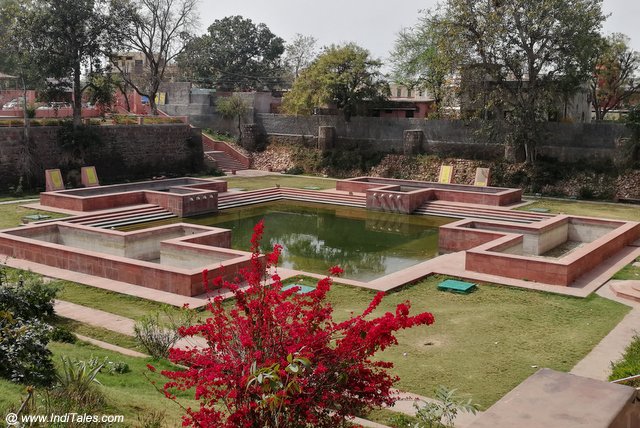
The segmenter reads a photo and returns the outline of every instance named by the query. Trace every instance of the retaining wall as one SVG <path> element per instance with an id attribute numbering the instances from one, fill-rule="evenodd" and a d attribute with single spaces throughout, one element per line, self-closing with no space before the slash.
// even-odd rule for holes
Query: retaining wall
<path id="1" fill-rule="evenodd" d="M 479 133 L 479 124 L 473 121 L 451 120 L 427 120 L 415 118 L 391 118 L 353 117 L 350 122 L 345 122 L 341 116 L 290 116 L 274 114 L 255 114 L 256 124 L 260 133 L 271 142 L 291 142 L 307 144 L 317 144 L 318 131 L 319 127 L 329 126 L 334 127 L 336 136 L 335 147 L 345 149 L 356 149 L 394 153 L 403 153 L 403 133 L 407 130 L 420 130 L 425 134 L 420 152 L 447 157 L 458 157 L 470 159 L 498 159 L 504 156 L 505 149 L 503 145 L 487 143 Z M 620 153 L 621 139 L 630 136 L 625 125 L 608 123 L 585 123 L 573 124 L 548 122 L 544 127 L 543 141 L 538 148 L 539 153 L 563 161 L 576 161 L 582 159 L 615 159 Z"/>
<path id="2" fill-rule="evenodd" d="M 185 124 L 160 124 L 137 126 L 131 125 L 97 126 L 89 128 L 98 135 L 99 140 L 82 152 L 64 152 L 57 141 L 61 127 L 53 126 L 35 127 L 30 129 L 32 142 L 28 148 L 33 158 L 33 177 L 37 185 L 42 185 L 44 181 L 44 169 L 61 168 L 64 176 L 68 173 L 70 159 L 77 164 L 95 165 L 100 180 L 104 182 L 170 174 L 174 175 L 197 171 L 202 167 L 203 155 L 200 130 Z M 0 128 L 0 188 L 5 189 L 18 183 L 18 167 L 26 149 L 23 134 L 23 128 Z"/>

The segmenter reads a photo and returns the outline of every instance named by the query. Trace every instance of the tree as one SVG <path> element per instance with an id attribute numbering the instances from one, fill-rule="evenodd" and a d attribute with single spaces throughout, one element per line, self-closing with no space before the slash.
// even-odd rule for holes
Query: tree
<path id="1" fill-rule="evenodd" d="M 283 97 L 283 110 L 289 114 L 311 114 L 315 107 L 332 104 L 343 111 L 345 119 L 349 121 L 351 116 L 356 113 L 357 108 L 365 101 L 372 102 L 384 99 L 388 93 L 388 85 L 382 78 L 380 71 L 381 62 L 371 58 L 367 50 L 352 43 L 341 46 L 332 45 L 328 48 L 306 69 L 301 74 L 294 84 L 291 90 Z"/>
<path id="2" fill-rule="evenodd" d="M 19 180 L 26 186 L 30 186 L 36 168 L 34 160 L 35 154 L 35 148 L 30 136 L 30 125 L 27 102 L 27 87 L 32 86 L 44 80 L 44 77 L 36 65 L 34 54 L 29 44 L 31 25 L 27 12 L 31 6 L 31 2 L 19 2 L 15 0 L 0 0 L 0 71 L 8 72 L 18 77 L 22 91 L 22 97 L 24 101 L 22 106 L 24 123 L 23 132 L 23 143 L 20 148 L 20 153 L 18 166 Z"/>
<path id="3" fill-rule="evenodd" d="M 114 12 L 120 19 L 123 24 L 115 35 L 115 39 L 125 50 L 139 52 L 144 55 L 146 71 L 141 75 L 132 73 L 116 60 L 116 55 L 112 53 L 112 63 L 119 71 L 123 80 L 129 85 L 140 95 L 148 97 L 153 114 L 157 115 L 156 95 L 163 80 L 167 67 L 185 48 L 186 44 L 192 37 L 191 33 L 197 25 L 197 6 L 198 0 L 131 0 L 120 4 Z"/>
<path id="4" fill-rule="evenodd" d="M 171 349 L 170 358 L 174 363 L 186 366 L 186 370 L 161 372 L 171 380 L 164 385 L 164 393 L 175 400 L 174 391 L 194 389 L 199 409 L 188 409 L 184 419 L 185 425 L 227 427 L 249 426 L 264 427 L 334 427 L 347 426 L 346 418 L 375 406 L 392 404 L 391 387 L 397 379 L 386 371 L 393 364 L 372 359 L 375 353 L 397 343 L 395 331 L 413 326 L 433 324 L 435 318 L 429 313 L 409 316 L 409 302 L 398 304 L 395 312 L 373 318 L 369 316 L 380 303 L 384 293 L 379 293 L 362 314 L 340 323 L 333 321 L 331 305 L 324 300 L 332 284 L 328 277 L 318 282 L 316 290 L 306 294 L 296 294 L 296 288 L 284 291 L 277 273 L 273 274 L 270 281 L 263 280 L 264 265 L 268 270 L 276 266 L 280 250 L 278 244 L 263 260 L 259 253 L 259 245 L 264 226 L 261 221 L 253 230 L 251 266 L 235 284 L 225 283 L 235 294 L 234 306 L 228 309 L 223 306 L 221 298 L 216 298 L 208 307 L 211 315 L 205 322 L 179 329 L 183 336 L 203 336 L 209 344 L 209 348 Z M 243 290 L 238 285 L 245 280 L 249 286 Z M 209 284 L 206 270 L 203 275 L 204 283 Z M 332 273 L 339 274 L 340 268 L 332 268 Z M 224 285 L 218 278 L 213 284 Z"/>
<path id="5" fill-rule="evenodd" d="M 193 80 L 208 84 L 214 84 L 224 91 L 273 89 L 281 85 L 282 77 L 281 57 L 284 52 L 284 40 L 272 33 L 264 23 L 254 24 L 250 19 L 246 19 L 241 16 L 230 16 L 214 22 L 208 29 L 207 33 L 192 40 L 188 45 L 178 61 L 181 68 L 191 71 Z"/>
<path id="6" fill-rule="evenodd" d="M 614 33 L 603 39 L 601 46 L 595 61 L 595 68 L 590 84 L 592 104 L 596 115 L 596 120 L 601 121 L 609 111 L 618 108 L 631 98 L 634 94 L 640 92 L 640 79 L 636 74 L 640 66 L 640 54 L 629 47 L 629 37 L 619 33 Z"/>
<path id="7" fill-rule="evenodd" d="M 237 126 L 239 139 L 242 139 L 241 124 L 242 118 L 247 114 L 248 108 L 244 100 L 239 95 L 233 95 L 229 97 L 221 97 L 216 100 L 216 109 L 224 118 L 233 119 L 237 119 Z"/>
<path id="8" fill-rule="evenodd" d="M 408 87 L 426 90 L 434 99 L 436 115 L 444 114 L 447 108 L 453 107 L 459 101 L 456 86 L 453 82 L 456 78 L 463 56 L 460 50 L 461 45 L 448 43 L 451 30 L 439 20 L 428 13 L 420 17 L 418 24 L 412 28 L 404 29 L 399 33 L 393 50 L 391 54 L 391 61 L 393 65 L 392 76 L 396 82 Z"/>
<path id="9" fill-rule="evenodd" d="M 317 39 L 312 36 L 307 36 L 297 33 L 291 43 L 286 46 L 285 62 L 293 75 L 293 80 L 297 79 L 301 71 L 310 65 L 312 61 L 317 55 L 316 47 Z"/>
<path id="10" fill-rule="evenodd" d="M 462 52 L 461 74 L 464 81 L 465 75 L 475 72 L 478 83 L 477 91 L 478 97 L 473 102 L 486 110 L 491 109 L 506 116 L 507 142 L 523 149 L 529 162 L 534 161 L 536 144 L 542 137 L 540 122 L 546 120 L 548 110 L 557 94 L 557 88 L 574 88 L 588 81 L 597 45 L 598 33 L 604 18 L 601 8 L 601 0 L 550 0 L 541 2 L 525 0 L 500 1 L 447 0 L 441 7 L 432 12 L 426 12 L 425 22 L 447 30 L 447 41 L 449 48 L 437 52 L 446 56 L 453 52 Z"/>
<path id="11" fill-rule="evenodd" d="M 31 3 L 20 18 L 24 28 L 28 28 L 28 43 L 36 58 L 35 65 L 40 67 L 47 76 L 65 83 L 71 88 L 73 95 L 73 122 L 75 127 L 81 124 L 82 95 L 88 86 L 82 82 L 83 67 L 87 68 L 89 75 L 101 72 L 102 65 L 99 59 L 108 49 L 109 35 L 114 32 L 118 24 L 110 13 L 111 6 L 108 0 L 39 0 Z"/>

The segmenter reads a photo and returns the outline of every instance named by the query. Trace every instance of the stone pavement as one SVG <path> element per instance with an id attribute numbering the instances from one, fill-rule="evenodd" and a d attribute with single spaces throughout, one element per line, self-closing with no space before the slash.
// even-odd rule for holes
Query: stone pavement
<path id="1" fill-rule="evenodd" d="M 112 331 L 129 336 L 134 336 L 134 330 L 135 320 L 100 310 L 60 300 L 55 300 L 54 305 L 54 309 L 57 315 L 97 327 L 103 328 Z M 181 338 L 176 344 L 177 347 L 207 347 L 206 341 L 200 337 Z"/>

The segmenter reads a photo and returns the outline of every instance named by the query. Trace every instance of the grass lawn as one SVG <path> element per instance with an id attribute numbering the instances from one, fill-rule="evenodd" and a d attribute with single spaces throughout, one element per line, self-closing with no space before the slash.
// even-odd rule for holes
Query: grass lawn
<path id="1" fill-rule="evenodd" d="M 61 327 L 65 327 L 70 331 L 77 334 L 89 337 L 106 342 L 111 344 L 145 353 L 147 352 L 143 347 L 138 344 L 134 337 L 123 334 L 102 328 L 89 325 L 70 319 L 62 317 L 56 317 L 52 324 Z"/>
<path id="2" fill-rule="evenodd" d="M 180 309 L 173 306 L 136 297 L 118 293 L 68 281 L 59 280 L 53 283 L 59 288 L 57 296 L 58 299 L 101 310 L 129 318 L 138 320 L 148 314 L 160 311 L 167 311 L 172 314 L 179 315 Z"/>
<path id="3" fill-rule="evenodd" d="M 485 409 L 542 366 L 567 372 L 594 347 L 623 317 L 629 311 L 629 307 L 594 295 L 582 299 L 499 286 L 481 285 L 477 291 L 467 296 L 438 291 L 436 286 L 442 277 L 433 277 L 385 297 L 378 311 L 378 315 L 395 309 L 396 304 L 410 299 L 413 313 L 430 310 L 437 320 L 433 326 L 415 328 L 398 333 L 399 345 L 391 348 L 380 354 L 380 359 L 395 362 L 394 372 L 400 377 L 399 389 L 430 397 L 438 384 L 457 389 L 460 394 L 469 394 Z M 351 287 L 335 285 L 329 297 L 334 306 L 334 317 L 341 321 L 353 313 L 361 313 L 375 294 L 371 291 Z"/>
<path id="4" fill-rule="evenodd" d="M 22 218 L 27 215 L 38 214 L 51 216 L 51 218 L 58 218 L 67 216 L 63 214 L 25 208 L 17 204 L 2 204 L 0 207 L 0 229 L 3 229 L 16 227 L 22 224 Z"/>
<path id="5" fill-rule="evenodd" d="M 331 189 L 335 188 L 336 180 L 303 176 L 282 175 L 278 174 L 276 175 L 269 175 L 257 177 L 217 177 L 227 180 L 229 188 L 239 188 L 247 190 L 253 190 L 274 187 L 278 184 L 282 187 L 300 188 L 311 187 L 317 187 L 321 189 Z"/>
<path id="6" fill-rule="evenodd" d="M 633 376 L 640 375 L 640 332 L 634 336 L 633 340 L 627 347 L 624 354 L 621 359 L 612 365 L 612 373 L 609 378 L 609 380 L 616 380 Z M 636 380 L 626 382 L 626 385 L 640 388 L 640 379 L 634 379 Z"/>
<path id="7" fill-rule="evenodd" d="M 520 210 L 527 211 L 533 208 L 542 208 L 549 209 L 551 213 L 559 213 L 582 216 L 595 217 L 636 221 L 640 221 L 640 207 L 637 205 L 582 201 L 553 199 L 548 199 L 542 198 L 529 205 L 520 208 Z"/>
<path id="8" fill-rule="evenodd" d="M 165 379 L 157 374 L 150 373 L 146 367 L 146 363 L 151 363 L 159 370 L 176 370 L 174 366 L 167 362 L 126 356 L 90 345 L 82 342 L 73 345 L 60 343 L 51 343 L 49 347 L 54 355 L 55 364 L 60 365 L 60 356 L 64 355 L 69 357 L 86 361 L 93 357 L 103 358 L 108 357 L 109 361 L 127 363 L 131 370 L 128 374 L 112 374 L 102 373 L 97 376 L 102 385 L 97 387 L 105 393 L 108 405 L 103 413 L 110 414 L 124 414 L 126 426 L 139 426 L 137 418 L 142 414 L 153 411 L 166 413 L 166 418 L 163 427 L 180 426 L 181 409 L 154 389 L 153 385 L 141 373 L 146 373 L 161 386 Z M 5 414 L 8 409 L 18 407 L 24 387 L 16 385 L 4 380 L 0 380 L 0 413 Z M 180 402 L 188 406 L 196 406 L 195 400 L 189 399 L 187 394 L 178 394 Z"/>
<path id="9" fill-rule="evenodd" d="M 633 266 L 633 263 L 626 266 L 614 275 L 611 279 L 622 280 L 640 280 L 640 267 L 636 266 Z M 640 263 L 640 257 L 635 261 Z"/>

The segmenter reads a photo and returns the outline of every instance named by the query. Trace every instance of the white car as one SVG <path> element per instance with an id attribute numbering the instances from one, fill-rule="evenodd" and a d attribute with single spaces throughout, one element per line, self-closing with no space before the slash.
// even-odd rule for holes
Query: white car
<path id="1" fill-rule="evenodd" d="M 21 97 L 19 98 L 15 98 L 6 103 L 2 106 L 2 109 L 6 110 L 10 110 L 19 108 L 23 106 L 24 104 L 24 99 L 25 98 Z"/>

